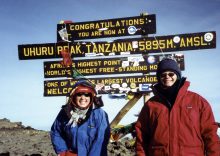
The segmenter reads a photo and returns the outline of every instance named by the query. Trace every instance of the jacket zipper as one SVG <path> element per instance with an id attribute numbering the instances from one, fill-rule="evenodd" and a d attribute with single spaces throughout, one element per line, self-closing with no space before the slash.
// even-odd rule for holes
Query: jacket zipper
<path id="1" fill-rule="evenodd" d="M 168 136 L 169 138 L 168 146 L 169 150 L 168 153 L 169 151 L 168 155 L 170 155 L 171 151 L 170 153 L 171 149 L 170 145 L 171 143 L 170 144 L 171 140 L 170 138 L 171 138 L 170 134 L 171 134 L 170 130 L 171 132 L 170 123 L 170 108 L 168 111 L 168 120 L 169 132 Z"/>

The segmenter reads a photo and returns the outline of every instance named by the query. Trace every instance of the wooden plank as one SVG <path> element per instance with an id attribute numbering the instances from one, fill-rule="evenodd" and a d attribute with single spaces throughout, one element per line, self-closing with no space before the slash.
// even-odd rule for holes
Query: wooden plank
<path id="1" fill-rule="evenodd" d="M 141 76 L 134 75 L 136 76 L 125 76 L 109 77 L 93 78 L 89 78 L 90 81 L 95 84 L 103 84 L 103 87 L 98 89 L 98 93 L 101 94 L 117 94 L 117 93 L 121 94 L 129 92 L 145 92 L 143 93 L 151 92 L 151 90 L 150 86 L 158 81 L 155 75 L 145 75 Z M 44 96 L 68 96 L 72 88 L 72 86 L 78 81 L 75 79 L 60 79 L 58 80 L 52 80 L 44 81 Z"/>
<path id="2" fill-rule="evenodd" d="M 83 59 L 73 60 L 72 67 L 67 68 L 61 65 L 61 61 L 50 61 L 44 62 L 44 77 L 46 78 L 67 77 L 73 77 L 73 68 L 75 69 L 83 75 L 86 76 L 90 76 L 97 75 L 95 76 L 114 74 L 122 74 L 137 73 L 141 73 L 146 74 L 150 72 L 156 72 L 157 66 L 157 65 L 161 59 L 165 56 L 166 57 L 172 57 L 176 59 L 179 65 L 181 70 L 184 70 L 185 67 L 184 62 L 184 55 L 179 53 L 177 54 L 156 55 L 142 56 L 136 56 L 132 55 L 125 57 L 117 57 L 90 59 Z"/>
<path id="3" fill-rule="evenodd" d="M 136 103 L 142 96 L 142 94 L 134 94 L 134 97 L 130 100 L 128 102 L 118 113 L 115 118 L 114 118 L 110 124 L 110 127 L 113 128 L 117 125 L 126 114 Z"/>
<path id="4" fill-rule="evenodd" d="M 129 36 L 140 35 L 152 34 L 156 33 L 156 15 L 152 14 L 153 15 L 138 16 L 121 18 L 109 19 L 95 21 L 77 22 L 70 23 L 64 24 L 58 24 L 57 27 L 57 42 L 66 41 L 72 41 L 86 39 L 102 38 L 111 37 Z"/>
<path id="5" fill-rule="evenodd" d="M 142 54 L 147 55 L 150 53 L 173 52 L 204 49 L 209 49 L 216 48 L 216 32 L 212 31 L 208 32 L 202 32 L 196 33 L 180 34 L 165 36 L 145 37 L 139 38 L 135 38 L 116 40 L 112 42 L 78 42 L 71 43 L 65 42 L 57 43 L 35 44 L 18 45 L 19 60 L 38 59 L 61 58 L 61 54 L 60 54 L 62 50 L 68 48 L 70 51 L 72 58 L 76 57 L 80 57 L 106 56 L 113 55 L 136 54 Z"/>

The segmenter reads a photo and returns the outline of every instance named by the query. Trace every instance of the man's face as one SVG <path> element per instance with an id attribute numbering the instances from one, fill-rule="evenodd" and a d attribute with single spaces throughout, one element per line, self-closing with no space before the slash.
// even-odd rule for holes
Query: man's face
<path id="1" fill-rule="evenodd" d="M 170 71 L 167 71 L 163 72 L 160 76 L 160 81 L 164 88 L 168 88 L 172 86 L 176 81 L 177 80 L 177 76 L 174 72 Z"/>

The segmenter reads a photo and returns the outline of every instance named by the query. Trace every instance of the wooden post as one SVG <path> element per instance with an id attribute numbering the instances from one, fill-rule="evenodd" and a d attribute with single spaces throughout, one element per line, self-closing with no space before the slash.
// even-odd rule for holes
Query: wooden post
<path id="1" fill-rule="evenodd" d="M 144 96 L 144 104 L 149 100 L 151 96 L 150 97 L 150 93 L 149 93 L 145 95 Z"/>
<path id="2" fill-rule="evenodd" d="M 121 120 L 125 115 L 136 103 L 142 96 L 142 94 L 138 93 L 136 93 L 133 98 L 129 101 L 128 102 L 119 112 L 113 120 L 110 125 L 111 128 L 114 128 Z M 140 15 L 142 16 L 146 16 L 149 14 L 145 13 L 141 13 Z M 148 98 L 149 100 L 150 95 Z M 144 100 L 145 102 L 145 99 Z"/>
<path id="3" fill-rule="evenodd" d="M 133 98 L 129 101 L 128 102 L 119 112 L 113 120 L 110 125 L 111 128 L 114 128 L 121 120 L 125 115 L 135 104 L 142 96 L 142 94 L 140 94 L 136 93 Z"/>

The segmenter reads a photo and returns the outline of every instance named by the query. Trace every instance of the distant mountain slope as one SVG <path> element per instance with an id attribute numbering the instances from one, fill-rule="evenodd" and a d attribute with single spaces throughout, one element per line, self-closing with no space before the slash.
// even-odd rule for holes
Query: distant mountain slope
<path id="1" fill-rule="evenodd" d="M 6 155 L 15 156 L 55 156 L 57 155 L 54 153 L 50 140 L 49 132 L 36 130 L 30 127 L 24 127 L 21 122 L 11 122 L 7 119 L 3 118 L 5 119 L 0 119 L 0 156 L 3 155 L 8 156 Z"/>

